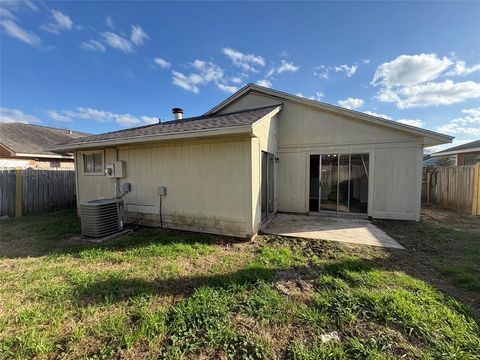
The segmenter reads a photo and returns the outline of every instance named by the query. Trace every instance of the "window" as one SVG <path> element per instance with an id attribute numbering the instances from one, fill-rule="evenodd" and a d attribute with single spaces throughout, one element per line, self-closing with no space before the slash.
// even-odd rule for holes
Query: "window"
<path id="1" fill-rule="evenodd" d="M 84 173 L 89 174 L 103 174 L 103 152 L 95 152 L 93 153 L 83 154 Z"/>
<path id="2" fill-rule="evenodd" d="M 480 163 L 480 155 L 465 155 L 464 158 L 464 165 L 475 165 L 476 163 Z"/>

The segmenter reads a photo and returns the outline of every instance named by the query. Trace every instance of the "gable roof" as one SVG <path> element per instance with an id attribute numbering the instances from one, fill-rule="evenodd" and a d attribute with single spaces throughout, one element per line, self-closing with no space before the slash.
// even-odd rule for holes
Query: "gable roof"
<path id="1" fill-rule="evenodd" d="M 254 84 L 248 84 L 219 104 L 207 112 L 206 115 L 214 114 L 220 111 L 227 106 L 241 97 L 250 92 L 254 92 L 269 96 L 279 100 L 287 100 L 313 107 L 319 110 L 330 112 L 368 122 L 374 124 L 391 128 L 424 137 L 425 145 L 429 146 L 447 143 L 451 142 L 454 137 L 436 132 L 400 123 L 396 121 L 387 119 L 348 109 L 338 106 L 313 100 Z"/>
<path id="2" fill-rule="evenodd" d="M 59 155 L 45 149 L 45 147 L 73 139 L 84 137 L 90 134 L 62 129 L 16 122 L 11 123 L 0 123 L 0 144 L 10 152 L 11 156 L 38 157 L 59 157 Z M 68 157 L 72 158 L 71 154 L 62 157 Z"/>
<path id="3" fill-rule="evenodd" d="M 229 134 L 250 133 L 253 124 L 271 113 L 280 111 L 281 105 L 276 104 L 259 108 L 245 110 L 222 114 L 213 114 L 170 121 L 95 135 L 86 137 L 76 140 L 67 141 L 56 145 L 49 149 L 56 151 L 63 150 L 70 150 L 82 148 L 88 148 L 109 145 L 162 140 L 171 139 L 218 135 Z"/>
<path id="4" fill-rule="evenodd" d="M 473 152 L 477 151 L 480 152 L 480 140 L 476 140 L 468 143 L 453 147 L 434 153 L 432 156 L 436 156 L 451 155 L 459 153 Z"/>

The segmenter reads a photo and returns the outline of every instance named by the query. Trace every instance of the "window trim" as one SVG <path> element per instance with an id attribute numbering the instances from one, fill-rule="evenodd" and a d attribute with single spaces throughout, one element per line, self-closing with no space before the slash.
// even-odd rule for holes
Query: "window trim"
<path id="1" fill-rule="evenodd" d="M 98 150 L 82 151 L 81 153 L 82 165 L 81 167 L 82 175 L 87 176 L 105 176 L 105 152 L 102 148 L 102 150 Z M 102 170 L 99 172 L 86 172 L 85 169 L 85 155 L 91 155 L 94 154 L 101 154 L 102 160 Z"/>

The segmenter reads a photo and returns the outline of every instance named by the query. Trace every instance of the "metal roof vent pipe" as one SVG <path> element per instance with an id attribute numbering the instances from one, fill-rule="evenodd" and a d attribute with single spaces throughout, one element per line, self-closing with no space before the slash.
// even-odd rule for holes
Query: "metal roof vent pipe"
<path id="1" fill-rule="evenodd" d="M 174 108 L 173 107 L 172 112 L 174 116 L 175 120 L 182 120 L 183 118 L 183 109 L 179 108 Z"/>

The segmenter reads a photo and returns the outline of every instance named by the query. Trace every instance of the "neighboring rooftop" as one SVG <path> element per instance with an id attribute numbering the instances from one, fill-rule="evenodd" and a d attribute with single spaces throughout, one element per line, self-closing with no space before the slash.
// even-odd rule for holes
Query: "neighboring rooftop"
<path id="1" fill-rule="evenodd" d="M 251 125 L 265 116 L 280 106 L 281 104 L 252 109 L 222 114 L 205 115 L 196 117 L 187 118 L 138 127 L 100 134 L 77 139 L 68 140 L 58 144 L 52 148 L 57 150 L 72 147 L 111 141 L 127 139 L 137 141 L 144 137 L 151 138 L 159 136 L 193 133 L 198 133 L 204 131 L 222 129 L 233 129 Z"/>
<path id="2" fill-rule="evenodd" d="M 12 156 L 19 156 L 19 154 L 40 155 L 46 156 L 50 155 L 58 157 L 58 153 L 54 153 L 46 150 L 45 147 L 51 146 L 58 143 L 80 138 L 91 134 L 43 126 L 15 122 L 13 123 L 0 123 L 0 145 L 4 147 L 10 152 Z"/>
<path id="3" fill-rule="evenodd" d="M 437 152 L 431 155 L 433 156 L 452 155 L 452 154 L 469 152 L 480 151 L 480 140 L 475 140 L 477 141 L 474 141 L 457 146 L 453 147 Z"/>

